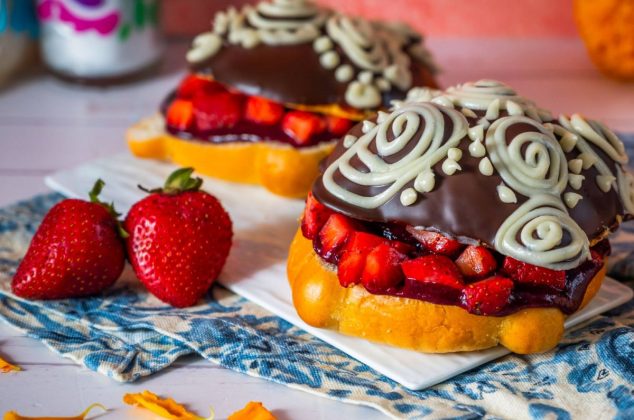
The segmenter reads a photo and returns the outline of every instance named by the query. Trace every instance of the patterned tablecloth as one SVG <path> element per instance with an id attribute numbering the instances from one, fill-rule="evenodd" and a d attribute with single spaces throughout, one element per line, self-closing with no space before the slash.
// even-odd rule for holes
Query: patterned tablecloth
<path id="1" fill-rule="evenodd" d="M 250 375 L 264 378 L 312 393 L 352 403 L 371 406 L 393 417 L 466 418 L 588 418 L 589 413 L 596 413 L 593 418 L 634 418 L 634 300 L 568 332 L 557 348 L 547 354 L 527 356 L 510 355 L 423 391 L 408 390 L 327 344 L 242 298 L 217 286 L 203 304 L 189 309 L 176 309 L 166 306 L 144 291 L 128 268 L 117 285 L 103 296 L 88 299 L 42 302 L 26 302 L 10 294 L 9 282 L 34 232 L 47 210 L 64 197 L 50 193 L 0 210 L 0 317 L 9 324 L 40 340 L 54 351 L 88 368 L 120 381 L 132 381 L 159 371 L 184 354 L 197 353 L 209 361 Z M 634 285 L 634 221 L 625 225 L 612 241 L 611 275 Z"/>

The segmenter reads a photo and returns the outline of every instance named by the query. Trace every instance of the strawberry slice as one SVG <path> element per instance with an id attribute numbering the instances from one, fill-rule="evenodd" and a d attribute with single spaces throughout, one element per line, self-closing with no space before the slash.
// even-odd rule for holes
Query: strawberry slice
<path id="1" fill-rule="evenodd" d="M 308 239 L 313 239 L 321 229 L 332 213 L 333 212 L 315 199 L 311 192 L 309 192 L 306 203 L 305 209 L 301 223 L 302 234 Z"/>
<path id="2" fill-rule="evenodd" d="M 369 291 L 377 290 L 378 291 L 387 289 L 399 285 L 403 280 L 403 274 L 400 263 L 406 258 L 405 255 L 399 252 L 387 242 L 380 244 L 368 253 L 360 280 Z"/>
<path id="3" fill-rule="evenodd" d="M 499 276 L 495 276 L 471 284 L 465 287 L 462 294 L 462 301 L 469 312 L 478 315 L 491 315 L 497 313 L 507 305 L 513 288 L 513 281 L 505 277 Z"/>
<path id="4" fill-rule="evenodd" d="M 328 115 L 330 116 L 326 116 L 326 124 L 329 132 L 336 136 L 340 137 L 347 133 L 352 126 L 353 122 L 345 118 L 334 116 Z"/>
<path id="5" fill-rule="evenodd" d="M 328 261 L 332 262 L 336 262 L 338 252 L 345 246 L 346 242 L 355 230 L 355 225 L 350 219 L 343 215 L 338 213 L 331 214 L 319 233 L 318 237 L 319 245 L 317 248 L 321 251 L 321 256 Z"/>
<path id="6" fill-rule="evenodd" d="M 325 130 L 325 123 L 321 117 L 313 113 L 301 111 L 293 111 L 286 113 L 282 121 L 282 127 L 285 133 L 290 137 L 294 139 L 297 144 L 302 145 L 308 144 L 314 136 L 321 133 Z"/>
<path id="7" fill-rule="evenodd" d="M 452 260 L 445 256 L 441 255 L 426 255 L 415 259 L 406 261 L 401 264 L 403 272 L 408 279 L 412 279 L 424 283 L 443 285 L 455 289 L 462 289 L 464 285 L 461 274 L 457 267 Z"/>
<path id="8" fill-rule="evenodd" d="M 191 100 L 194 96 L 200 92 L 210 95 L 214 93 L 222 92 L 226 90 L 221 84 L 207 77 L 201 76 L 194 74 L 190 74 L 181 81 L 176 93 L 178 98 Z"/>
<path id="9" fill-rule="evenodd" d="M 193 101 L 194 113 L 198 130 L 205 131 L 213 130 L 221 128 L 230 128 L 236 125 L 240 121 L 242 114 L 242 96 L 228 92 L 220 92 L 210 95 L 200 93 L 195 95 Z"/>
<path id="10" fill-rule="evenodd" d="M 166 121 L 168 126 L 178 130 L 188 130 L 193 126 L 194 118 L 193 105 L 191 101 L 182 99 L 175 99 L 170 105 L 166 113 Z"/>
<path id="11" fill-rule="evenodd" d="M 533 265 L 520 261 L 510 257 L 506 257 L 503 264 L 503 269 L 505 273 L 519 283 L 525 283 L 549 287 L 561 291 L 565 290 L 566 286 L 566 275 L 565 271 L 559 271 Z"/>
<path id="12" fill-rule="evenodd" d="M 464 276 L 474 278 L 483 278 L 493 273 L 497 267 L 497 261 L 490 251 L 486 247 L 480 246 L 467 246 L 457 259 L 454 261 Z"/>
<path id="13" fill-rule="evenodd" d="M 273 125 L 277 123 L 281 120 L 284 113 L 284 106 L 264 98 L 252 96 L 247 99 L 245 109 L 245 117 L 246 119 L 255 123 L 269 125 Z"/>
<path id="14" fill-rule="evenodd" d="M 434 253 L 449 256 L 456 255 L 463 246 L 457 241 L 449 238 L 439 233 L 417 229 L 411 226 L 407 226 L 407 231 L 428 250 Z"/>
<path id="15" fill-rule="evenodd" d="M 338 276 L 341 285 L 345 287 L 359 283 L 364 269 L 368 253 L 379 245 L 386 242 L 384 238 L 364 232 L 354 231 L 350 237 L 340 257 L 338 268 Z"/>

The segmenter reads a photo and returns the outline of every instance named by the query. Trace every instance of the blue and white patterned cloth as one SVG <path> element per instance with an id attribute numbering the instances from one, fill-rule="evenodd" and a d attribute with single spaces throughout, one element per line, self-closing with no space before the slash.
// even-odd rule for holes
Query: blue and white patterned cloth
<path id="1" fill-rule="evenodd" d="M 250 302 L 217 286 L 203 304 L 191 309 L 177 309 L 166 306 L 145 292 L 128 269 L 117 285 L 104 296 L 78 300 L 39 302 L 24 301 L 10 294 L 9 282 L 34 232 L 47 210 L 64 197 L 50 193 L 0 210 L 0 317 L 6 322 L 43 342 L 54 351 L 88 368 L 120 381 L 132 381 L 159 371 L 184 354 L 197 353 L 208 360 L 234 370 L 340 400 L 374 407 L 393 417 L 542 419 L 546 417 L 561 420 L 573 418 L 588 418 L 589 413 L 601 413 L 602 418 L 634 419 L 634 300 L 568 332 L 557 348 L 547 354 L 527 356 L 510 355 L 423 391 L 408 390 L 338 350 Z M 611 275 L 629 282 L 634 288 L 634 223 L 628 223 L 614 239 Z"/>

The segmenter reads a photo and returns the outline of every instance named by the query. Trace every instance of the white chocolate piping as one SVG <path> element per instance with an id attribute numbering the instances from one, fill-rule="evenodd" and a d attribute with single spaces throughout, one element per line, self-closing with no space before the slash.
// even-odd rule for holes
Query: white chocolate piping
<path id="1" fill-rule="evenodd" d="M 483 157 L 485 158 L 481 159 L 478 165 L 479 172 L 486 176 L 490 176 L 494 174 L 494 169 L 492 164 L 488 157 Z"/>

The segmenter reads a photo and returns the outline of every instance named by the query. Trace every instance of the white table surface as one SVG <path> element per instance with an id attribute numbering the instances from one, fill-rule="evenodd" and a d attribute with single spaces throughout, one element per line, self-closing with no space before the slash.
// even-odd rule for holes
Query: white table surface
<path id="1" fill-rule="evenodd" d="M 209 406 L 213 406 L 220 420 L 252 400 L 261 401 L 280 419 L 378 419 L 384 416 L 371 409 L 336 402 L 231 371 L 194 357 L 184 358 L 163 372 L 133 384 L 119 384 L 99 374 L 82 368 L 50 351 L 37 341 L 26 337 L 4 324 L 0 324 L 0 354 L 23 368 L 22 372 L 0 376 L 0 413 L 13 408 L 25 415 L 75 415 L 92 402 L 101 402 L 111 410 L 102 419 L 129 418 L 157 418 L 146 412 L 124 406 L 121 400 L 124 393 L 146 389 L 175 398 L 202 415 L 206 415 Z M 174 86 L 184 72 L 183 53 L 185 44 L 171 44 L 161 74 L 138 83 L 110 89 L 86 88 L 69 85 L 45 75 L 37 75 L 15 83 L 0 92 L 0 206 L 47 191 L 43 183 L 43 176 L 58 169 L 71 167 L 90 159 L 124 151 L 123 130 L 137 119 L 154 111 L 165 93 Z M 499 39 L 478 40 L 450 39 L 433 39 L 428 42 L 444 72 L 438 78 L 444 86 L 481 78 L 496 78 L 512 85 L 516 90 L 554 112 L 581 113 L 603 121 L 615 130 L 634 133 L 634 86 L 611 81 L 598 74 L 592 66 L 580 41 L 568 39 L 511 40 Z"/>

